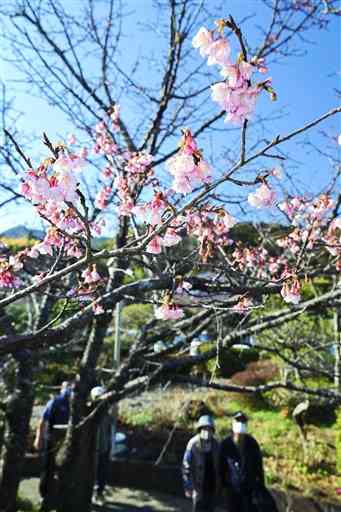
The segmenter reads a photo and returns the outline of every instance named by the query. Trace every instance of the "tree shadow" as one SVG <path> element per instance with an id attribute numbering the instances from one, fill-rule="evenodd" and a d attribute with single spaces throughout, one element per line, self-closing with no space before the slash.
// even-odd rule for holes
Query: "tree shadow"
<path id="1" fill-rule="evenodd" d="M 136 506 L 123 503 L 106 503 L 102 505 L 93 505 L 92 512 L 159 512 L 156 508 L 146 505 Z"/>
<path id="2" fill-rule="evenodd" d="M 162 495 L 157 492 L 148 492 L 141 490 L 126 489 L 124 497 L 120 495 L 115 495 L 115 491 L 112 496 L 107 496 L 105 502 L 101 503 L 93 503 L 92 512 L 172 512 L 176 512 L 180 511 L 185 512 L 192 510 L 190 500 L 186 501 L 170 495 Z"/>

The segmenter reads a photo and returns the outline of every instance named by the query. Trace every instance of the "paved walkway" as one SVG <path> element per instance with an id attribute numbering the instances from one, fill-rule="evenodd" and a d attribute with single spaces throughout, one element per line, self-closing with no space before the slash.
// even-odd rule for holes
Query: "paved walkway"
<path id="1" fill-rule="evenodd" d="M 107 497 L 104 505 L 93 505 L 93 512 L 184 512 L 190 512 L 191 508 L 188 501 L 168 495 L 154 492 L 147 492 L 133 489 L 123 488 L 110 488 L 110 492 Z M 34 503 L 38 503 L 39 499 L 38 488 L 38 479 L 32 478 L 22 480 L 19 491 L 21 496 L 29 499 Z"/>

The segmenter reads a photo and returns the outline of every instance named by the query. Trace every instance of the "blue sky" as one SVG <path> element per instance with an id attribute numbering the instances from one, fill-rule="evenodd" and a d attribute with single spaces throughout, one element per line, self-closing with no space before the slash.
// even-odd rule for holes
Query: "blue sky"
<path id="1" fill-rule="evenodd" d="M 340 88 L 341 63 L 340 58 L 340 23 L 336 17 L 330 21 L 328 31 L 315 29 L 308 34 L 308 41 L 302 47 L 305 53 L 304 57 L 290 57 L 286 62 L 269 64 L 269 72 L 278 96 L 278 101 L 272 104 L 264 94 L 257 107 L 257 111 L 272 115 L 281 111 L 280 117 L 271 121 L 271 130 L 274 135 L 286 133 L 317 117 L 337 105 L 336 88 Z M 45 100 L 27 92 L 25 85 L 15 82 L 21 77 L 15 68 L 0 60 L 1 77 L 15 100 L 16 110 L 23 112 L 18 125 L 23 132 L 38 135 L 46 131 L 53 140 L 74 131 L 65 117 L 57 108 L 47 104 Z M 316 192 L 328 183 L 331 173 L 331 168 L 327 158 L 322 157 L 311 148 L 302 144 L 308 139 L 305 134 L 295 142 L 287 144 L 283 149 L 289 152 L 294 161 L 289 163 L 290 171 L 298 181 L 304 182 L 307 189 Z M 135 29 L 137 24 L 156 18 L 157 14 L 152 5 L 152 0 L 128 0 L 126 4 L 131 12 L 129 29 L 126 33 L 124 52 L 121 56 L 122 66 L 134 60 L 139 52 L 147 49 L 151 56 L 157 55 L 159 43 L 153 33 L 144 32 L 142 36 L 137 35 Z M 266 14 L 258 0 L 229 0 L 228 5 L 229 12 L 239 21 L 247 12 L 255 15 L 244 24 L 244 30 L 250 43 L 256 41 L 259 34 L 255 25 L 264 23 Z M 21 224 L 40 225 L 33 217 L 29 207 L 12 207 L 0 211 L 0 232 L 14 225 Z M 341 132 L 340 115 L 324 123 L 310 134 L 309 141 L 324 147 L 326 139 L 321 134 L 321 130 L 335 137 Z M 77 11 L 82 3 L 78 0 L 72 0 L 72 9 Z M 134 111 L 127 111 L 127 118 L 134 116 Z M 34 145 L 34 154 L 38 153 L 38 145 Z M 335 143 L 334 153 L 340 150 Z"/>

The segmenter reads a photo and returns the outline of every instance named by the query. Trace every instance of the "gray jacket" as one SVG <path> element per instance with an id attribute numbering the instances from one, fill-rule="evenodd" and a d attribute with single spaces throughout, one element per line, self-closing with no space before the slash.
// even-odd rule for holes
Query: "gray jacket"
<path id="1" fill-rule="evenodd" d="M 199 434 L 197 434 L 188 442 L 183 459 L 182 471 L 184 486 L 185 490 L 195 491 L 200 499 L 202 492 L 204 480 L 204 471 L 205 453 L 202 447 L 202 441 Z M 213 437 L 212 442 L 212 450 L 214 467 L 215 471 L 216 491 L 218 491 L 220 487 L 219 482 L 219 445 L 217 440 Z"/>

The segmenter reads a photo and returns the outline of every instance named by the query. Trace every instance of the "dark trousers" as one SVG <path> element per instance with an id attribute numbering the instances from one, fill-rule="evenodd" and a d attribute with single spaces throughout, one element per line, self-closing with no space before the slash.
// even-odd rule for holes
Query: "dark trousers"
<path id="1" fill-rule="evenodd" d="M 105 486 L 107 482 L 108 475 L 109 457 L 109 452 L 105 452 L 97 455 L 96 468 L 96 492 L 100 494 L 103 493 Z"/>
<path id="2" fill-rule="evenodd" d="M 56 473 L 56 459 L 57 453 L 65 437 L 65 432 L 53 431 L 52 432 L 49 439 L 46 443 L 43 454 L 42 471 L 40 476 L 39 491 L 40 494 L 43 499 L 42 504 L 42 509 L 48 510 L 55 502 L 58 490 L 58 481 Z"/>
<path id="3" fill-rule="evenodd" d="M 42 471 L 40 476 L 40 480 L 39 489 L 40 494 L 43 498 L 49 495 L 53 495 L 55 492 L 55 482 L 54 478 L 55 472 L 55 451 L 53 446 L 51 442 L 48 442 L 46 449 L 44 451 L 43 458 Z"/>
<path id="4" fill-rule="evenodd" d="M 259 512 L 258 508 L 252 502 L 252 497 L 251 493 L 247 493 L 245 492 L 241 493 L 237 493 L 232 491 L 230 491 L 227 496 L 225 503 L 227 512 Z"/>
<path id="5" fill-rule="evenodd" d="M 216 500 L 215 495 L 209 495 L 204 495 L 200 500 L 194 499 L 193 502 L 193 506 L 192 511 L 195 512 L 214 512 Z"/>
<path id="6" fill-rule="evenodd" d="M 230 490 L 227 494 L 226 505 L 226 512 L 278 512 L 277 506 L 275 501 L 271 494 L 263 485 L 252 490 L 240 492 L 240 493 Z"/>

